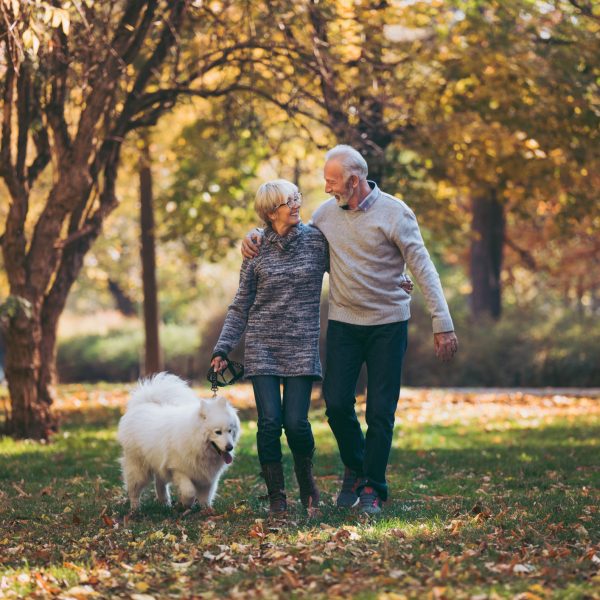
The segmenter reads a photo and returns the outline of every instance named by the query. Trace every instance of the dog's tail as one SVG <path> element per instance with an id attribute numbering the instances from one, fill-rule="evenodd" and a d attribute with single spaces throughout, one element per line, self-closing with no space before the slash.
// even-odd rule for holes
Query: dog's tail
<path id="1" fill-rule="evenodd" d="M 153 403 L 161 405 L 179 405 L 191 402 L 200 403 L 198 398 L 186 382 L 177 376 L 166 372 L 162 372 L 150 377 L 139 380 L 137 387 L 132 392 L 128 405 L 128 410 L 142 404 L 149 403 Z"/>

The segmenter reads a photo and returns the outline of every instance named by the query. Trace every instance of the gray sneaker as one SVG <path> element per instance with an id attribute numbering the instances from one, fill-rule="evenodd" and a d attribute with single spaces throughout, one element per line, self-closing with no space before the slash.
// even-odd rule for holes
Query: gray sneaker
<path id="1" fill-rule="evenodd" d="M 356 489 L 360 482 L 360 478 L 357 473 L 346 467 L 344 473 L 341 490 L 338 495 L 336 502 L 336 506 L 339 508 L 351 508 L 357 505 L 359 501 L 359 498 Z"/>
<path id="2" fill-rule="evenodd" d="M 382 501 L 373 487 L 367 486 L 361 490 L 359 501 L 359 511 L 371 515 L 379 514 L 382 510 Z"/>

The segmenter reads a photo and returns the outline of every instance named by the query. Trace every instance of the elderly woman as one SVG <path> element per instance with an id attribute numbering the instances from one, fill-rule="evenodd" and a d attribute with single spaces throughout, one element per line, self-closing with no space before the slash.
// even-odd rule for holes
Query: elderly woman
<path id="1" fill-rule="evenodd" d="M 315 445 L 308 417 L 312 383 L 322 378 L 319 351 L 320 298 L 323 275 L 329 266 L 328 245 L 323 235 L 318 229 L 303 224 L 298 213 L 303 199 L 296 186 L 287 180 L 279 179 L 262 184 L 256 195 L 255 210 L 265 224 L 264 240 L 257 257 L 243 260 L 238 291 L 228 311 L 222 331 L 215 347 L 211 364 L 217 372 L 227 366 L 227 355 L 237 344 L 245 330 L 245 372 L 252 382 L 258 414 L 257 445 L 261 471 L 267 485 L 270 515 L 281 513 L 287 509 L 280 437 L 283 428 L 294 459 L 294 465 L 303 507 L 317 507 L 319 495 L 312 473 L 312 461 Z M 283 398 L 279 391 L 283 382 Z"/>

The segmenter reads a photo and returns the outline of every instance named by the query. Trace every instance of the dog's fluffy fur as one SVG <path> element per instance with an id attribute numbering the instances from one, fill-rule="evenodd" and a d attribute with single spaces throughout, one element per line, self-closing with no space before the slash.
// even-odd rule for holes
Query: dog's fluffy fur
<path id="1" fill-rule="evenodd" d="M 169 484 L 174 483 L 178 490 L 180 501 L 186 506 L 191 506 L 196 498 L 200 504 L 211 506 L 220 477 L 233 459 L 233 450 L 240 434 L 240 422 L 236 412 L 224 398 L 216 398 L 211 400 L 198 398 L 188 385 L 177 376 L 163 372 L 140 382 L 131 395 L 126 412 L 120 420 L 117 437 L 123 449 L 122 466 L 123 476 L 133 511 L 138 510 L 141 492 L 154 476 L 157 500 L 167 505 L 171 504 Z"/>

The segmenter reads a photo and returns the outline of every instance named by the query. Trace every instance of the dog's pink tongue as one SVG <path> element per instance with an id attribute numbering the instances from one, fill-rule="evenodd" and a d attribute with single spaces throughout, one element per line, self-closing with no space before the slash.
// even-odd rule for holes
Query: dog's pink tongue
<path id="1" fill-rule="evenodd" d="M 231 463 L 233 459 L 230 453 L 226 452 L 224 452 L 222 456 L 223 456 L 224 461 L 226 464 L 230 464 Z"/>

